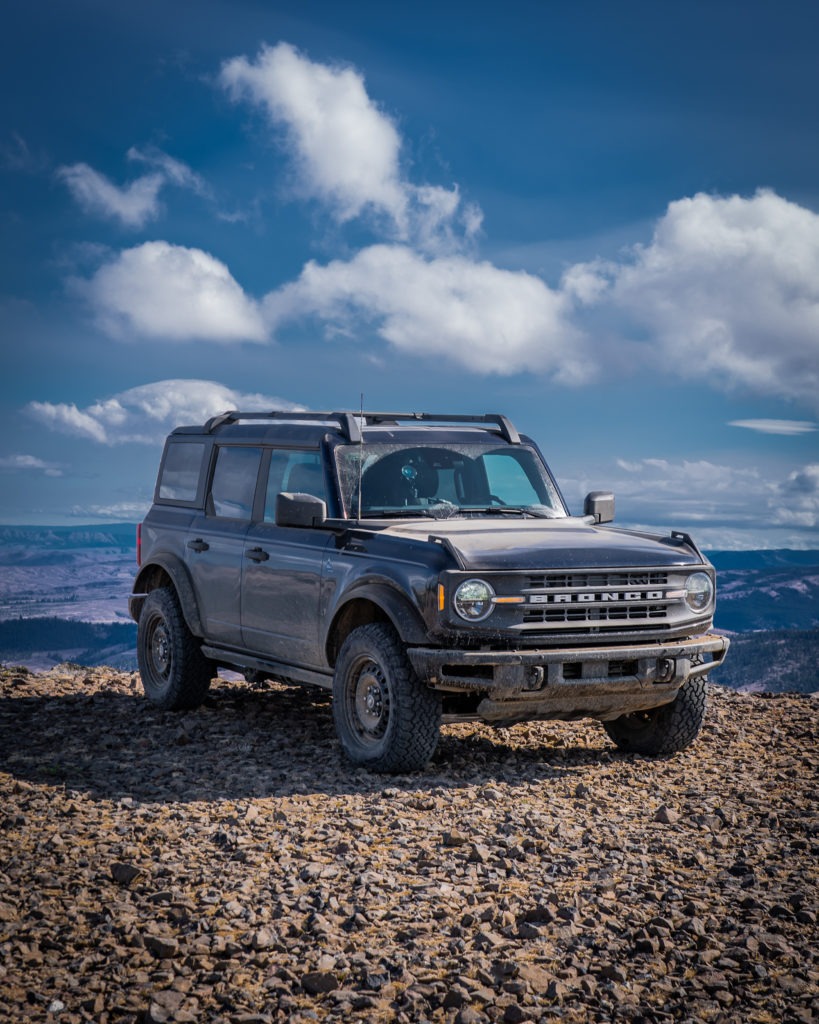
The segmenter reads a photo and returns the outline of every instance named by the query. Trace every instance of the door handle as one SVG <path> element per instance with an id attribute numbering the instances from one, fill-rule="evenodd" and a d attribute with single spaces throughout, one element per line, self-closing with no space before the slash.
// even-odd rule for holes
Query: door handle
<path id="1" fill-rule="evenodd" d="M 209 549 L 209 544 L 201 538 L 196 539 L 188 542 L 186 547 L 196 552 L 202 552 Z"/>
<path id="2" fill-rule="evenodd" d="M 255 547 L 246 551 L 246 557 L 247 557 L 256 562 L 262 562 L 268 560 L 270 556 L 266 551 L 259 547 Z"/>

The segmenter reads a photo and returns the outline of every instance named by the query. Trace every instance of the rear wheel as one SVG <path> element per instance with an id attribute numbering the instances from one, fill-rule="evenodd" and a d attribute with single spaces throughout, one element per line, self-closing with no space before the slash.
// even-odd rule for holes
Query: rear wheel
<path id="1" fill-rule="evenodd" d="M 188 628 L 174 592 L 167 588 L 159 588 L 150 592 L 145 600 L 139 619 L 137 639 L 137 655 L 140 674 L 145 694 L 152 703 L 165 710 L 183 710 L 197 708 L 206 696 L 214 671 L 212 663 L 201 653 L 200 644 Z"/>
<path id="2" fill-rule="evenodd" d="M 700 677 L 689 680 L 679 691 L 674 701 L 660 707 L 624 715 L 616 719 L 602 723 L 608 735 L 622 751 L 651 755 L 670 754 L 684 750 L 695 740 L 701 730 L 706 708 L 706 680 Z"/>
<path id="3" fill-rule="evenodd" d="M 373 623 L 353 630 L 343 644 L 337 662 L 333 686 L 333 713 L 336 730 L 343 749 L 350 760 L 374 771 L 398 773 L 418 770 L 424 767 L 438 744 L 441 716 L 441 697 L 422 683 L 414 673 L 398 637 L 392 627 L 383 623 Z"/>

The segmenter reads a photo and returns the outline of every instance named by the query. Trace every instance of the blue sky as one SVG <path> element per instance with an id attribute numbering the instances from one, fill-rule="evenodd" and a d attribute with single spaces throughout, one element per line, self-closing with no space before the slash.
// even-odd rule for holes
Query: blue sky
<path id="1" fill-rule="evenodd" d="M 819 547 L 819 133 L 817 127 L 819 7 L 803 3 L 482 3 L 145 2 L 138 6 L 83 0 L 47 7 L 10 0 L 0 45 L 3 109 L 0 118 L 0 522 L 55 523 L 138 519 L 150 501 L 161 439 L 171 427 L 232 407 L 356 408 L 362 390 L 368 408 L 504 413 L 539 441 L 575 511 L 590 488 L 616 491 L 619 523 L 688 530 L 708 547 Z"/>

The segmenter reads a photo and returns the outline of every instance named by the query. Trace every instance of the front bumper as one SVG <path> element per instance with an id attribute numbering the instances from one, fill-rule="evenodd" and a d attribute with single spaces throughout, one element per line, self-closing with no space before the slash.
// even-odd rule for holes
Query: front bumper
<path id="1" fill-rule="evenodd" d="M 557 719 L 592 717 L 605 721 L 633 711 L 646 710 L 670 702 L 687 679 L 704 675 L 722 663 L 730 643 L 726 637 L 710 634 L 671 642 L 606 647 L 546 649 L 518 651 L 482 651 L 429 648 L 410 648 L 407 653 L 417 675 L 438 691 L 483 693 L 477 708 L 478 717 L 497 725 L 540 718 Z"/>

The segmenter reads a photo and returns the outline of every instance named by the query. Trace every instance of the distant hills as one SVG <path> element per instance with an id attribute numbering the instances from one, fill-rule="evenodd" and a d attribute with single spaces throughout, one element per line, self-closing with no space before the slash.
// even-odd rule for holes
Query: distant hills
<path id="1" fill-rule="evenodd" d="M 708 556 L 718 571 L 718 596 L 715 626 L 726 631 L 746 632 L 759 630 L 804 629 L 819 625 L 819 551 L 762 550 L 764 551 L 708 552 Z"/>
<path id="2" fill-rule="evenodd" d="M 89 665 L 106 664 L 126 670 L 135 668 L 135 626 L 128 615 L 127 602 L 136 569 L 135 524 L 56 526 L 0 526 L 0 661 L 44 669 L 65 660 Z M 738 689 L 819 691 L 819 550 L 707 551 L 718 572 L 718 603 L 715 628 L 732 634 L 732 649 L 724 666 L 714 675 L 715 681 Z"/>
<path id="3" fill-rule="evenodd" d="M 126 623 L 96 623 L 63 619 L 55 617 L 36 617 L 27 619 L 11 619 L 0 622 L 0 661 L 9 664 L 23 664 L 31 668 L 41 669 L 68 662 L 89 666 L 105 665 L 123 670 L 136 670 L 136 624 L 130 621 Z"/>

